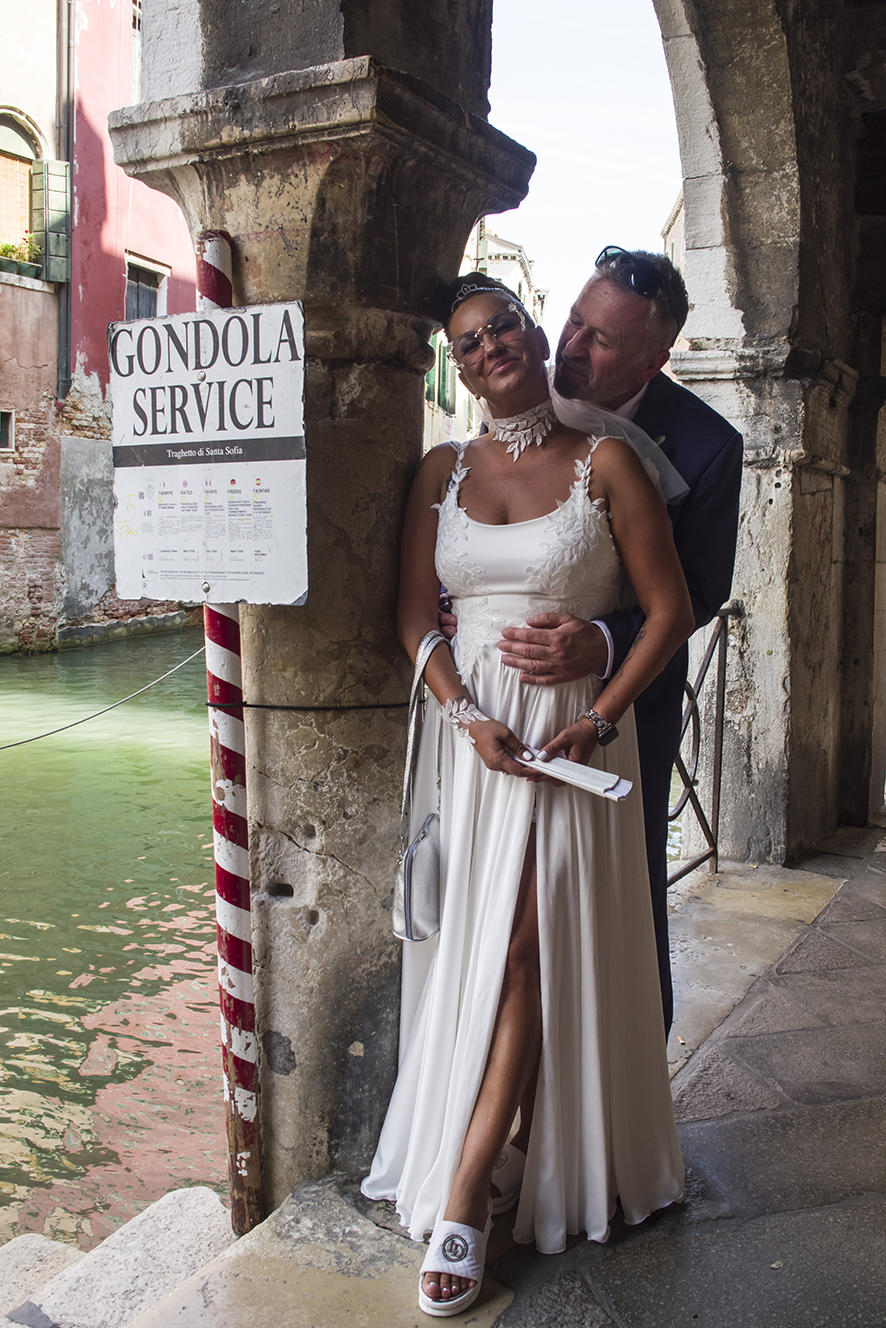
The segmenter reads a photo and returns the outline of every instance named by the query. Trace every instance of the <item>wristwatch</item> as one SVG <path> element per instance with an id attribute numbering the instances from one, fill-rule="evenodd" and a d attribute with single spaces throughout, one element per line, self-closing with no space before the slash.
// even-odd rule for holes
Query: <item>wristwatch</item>
<path id="1" fill-rule="evenodd" d="M 614 740 L 618 735 L 617 727 L 594 710 L 590 709 L 578 715 L 578 719 L 587 718 L 593 723 L 597 731 L 598 745 L 605 746 Z"/>

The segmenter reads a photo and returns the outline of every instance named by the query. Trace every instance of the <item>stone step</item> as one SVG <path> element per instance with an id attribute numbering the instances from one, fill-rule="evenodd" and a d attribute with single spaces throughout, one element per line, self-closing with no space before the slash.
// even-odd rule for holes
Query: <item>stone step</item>
<path id="1" fill-rule="evenodd" d="M 65 1268 L 12 1309 L 7 1309 L 4 1322 L 32 1328 L 123 1328 L 169 1295 L 177 1287 L 222 1253 L 234 1240 L 229 1215 L 217 1195 L 204 1186 L 174 1190 L 136 1216 L 72 1266 Z"/>
<path id="2" fill-rule="evenodd" d="M 379 1225 L 357 1207 L 358 1203 L 375 1214 L 386 1207 L 340 1191 L 337 1178 L 303 1184 L 265 1221 L 160 1302 L 128 1324 L 126 1328 L 252 1328 L 259 1323 L 285 1328 L 421 1328 L 430 1320 L 417 1308 L 418 1279 L 426 1247 Z M 466 1319 L 464 1315 L 452 1322 L 469 1322 L 472 1328 L 491 1328 L 513 1300 L 513 1293 L 487 1274 L 481 1294 Z"/>
<path id="3" fill-rule="evenodd" d="M 55 1276 L 70 1268 L 85 1257 L 84 1252 L 71 1245 L 52 1240 L 39 1233 L 28 1233 L 12 1239 L 0 1248 L 0 1315 L 4 1314 L 36 1296 Z"/>

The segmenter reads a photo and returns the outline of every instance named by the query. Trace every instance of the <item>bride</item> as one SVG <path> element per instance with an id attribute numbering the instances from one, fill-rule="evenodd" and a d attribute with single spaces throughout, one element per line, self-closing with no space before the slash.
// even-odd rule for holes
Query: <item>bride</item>
<path id="1" fill-rule="evenodd" d="M 689 634 L 694 619 L 664 506 L 635 451 L 616 437 L 589 438 L 556 422 L 546 379 L 547 340 L 512 292 L 476 272 L 455 282 L 448 325 L 449 352 L 469 390 L 485 401 L 490 432 L 456 448 L 439 447 L 424 457 L 412 487 L 404 525 L 398 622 L 401 640 L 413 659 L 424 636 L 437 627 L 440 582 L 452 596 L 459 634 L 434 650 L 424 674 L 431 693 L 418 767 L 433 770 L 440 744 L 442 906 L 440 935 L 402 1054 L 400 1071 L 364 1194 L 393 1201 L 414 1240 L 433 1232 L 420 1280 L 419 1304 L 429 1315 L 450 1316 L 467 1308 L 479 1293 L 491 1216 L 519 1201 L 514 1237 L 551 1253 L 562 1251 L 568 1233 L 605 1241 L 617 1199 L 629 1224 L 681 1197 L 683 1173 L 670 1096 L 645 853 L 632 703 Z M 645 624 L 622 667 L 606 684 L 594 678 L 534 689 L 501 664 L 497 644 L 502 628 L 552 608 L 590 619 L 618 608 L 626 595 L 645 612 Z M 624 803 L 607 801 L 545 775 L 545 762 L 556 755 L 616 772 L 636 785 Z"/>

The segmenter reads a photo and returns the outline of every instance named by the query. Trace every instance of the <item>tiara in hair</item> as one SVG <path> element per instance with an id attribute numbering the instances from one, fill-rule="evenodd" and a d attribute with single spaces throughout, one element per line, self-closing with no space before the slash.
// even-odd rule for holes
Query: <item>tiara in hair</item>
<path id="1" fill-rule="evenodd" d="M 528 312 L 511 291 L 501 286 L 480 285 L 473 283 L 462 287 L 456 297 L 451 307 L 450 314 L 454 313 L 458 306 L 468 298 L 480 293 L 491 293 L 501 296 L 509 296 L 516 301 L 528 316 Z"/>

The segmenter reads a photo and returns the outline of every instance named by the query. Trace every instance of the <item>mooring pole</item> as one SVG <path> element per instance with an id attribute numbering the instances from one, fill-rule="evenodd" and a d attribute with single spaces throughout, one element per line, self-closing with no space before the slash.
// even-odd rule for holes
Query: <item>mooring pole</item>
<path id="1" fill-rule="evenodd" d="M 240 1236 L 255 1227 L 265 1216 L 261 1174 L 258 1055 L 253 984 L 251 910 L 241 652 L 238 604 L 203 604 L 210 733 L 220 1012 L 232 1229 Z M 206 231 L 197 236 L 197 280 L 199 312 L 231 307 L 231 241 L 224 231 Z"/>

